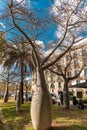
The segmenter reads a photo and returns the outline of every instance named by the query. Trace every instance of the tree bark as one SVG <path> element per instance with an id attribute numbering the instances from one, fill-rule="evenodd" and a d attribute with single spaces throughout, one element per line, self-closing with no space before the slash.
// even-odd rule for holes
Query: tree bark
<path id="1" fill-rule="evenodd" d="M 21 101 L 20 98 L 20 89 L 18 93 L 17 91 L 17 95 L 16 104 L 16 110 L 17 112 L 20 111 L 21 102 L 19 101 Z"/>
<path id="2" fill-rule="evenodd" d="M 20 111 L 20 107 L 22 103 L 23 105 L 23 82 L 21 82 L 20 85 L 19 92 L 17 94 L 16 107 L 16 111 Z"/>
<path id="3" fill-rule="evenodd" d="M 23 92 L 24 80 L 24 67 L 22 59 L 21 62 L 21 76 L 20 89 L 19 93 L 20 97 L 20 104 L 23 104 L 24 102 L 23 96 Z"/>
<path id="4" fill-rule="evenodd" d="M 28 94 L 27 90 L 28 88 L 26 84 L 26 93 L 25 100 L 27 103 L 28 99 Z"/>
<path id="5" fill-rule="evenodd" d="M 69 95 L 68 82 L 66 81 L 65 80 L 63 93 L 64 106 L 66 109 L 69 109 L 70 105 L 69 99 Z"/>
<path id="6" fill-rule="evenodd" d="M 15 86 L 15 101 L 17 98 L 17 86 Z"/>
<path id="7" fill-rule="evenodd" d="M 8 89 L 9 81 L 9 71 L 7 71 L 7 78 L 6 85 L 6 89 L 4 97 L 4 102 L 8 102 L 8 93 L 9 89 L 8 91 L 9 87 Z"/>
<path id="8" fill-rule="evenodd" d="M 31 117 L 33 125 L 35 130 L 49 130 L 51 126 L 52 119 L 51 114 L 51 107 L 52 103 L 51 102 L 51 98 L 47 88 L 45 80 L 43 71 L 39 68 L 38 67 L 36 71 L 37 75 L 36 73 L 37 82 L 35 82 L 37 86 L 37 91 L 35 91 L 32 99 L 31 108 Z"/>
<path id="9" fill-rule="evenodd" d="M 9 84 L 7 80 L 6 85 L 6 89 L 4 97 L 4 102 L 8 102 L 8 86 Z"/>

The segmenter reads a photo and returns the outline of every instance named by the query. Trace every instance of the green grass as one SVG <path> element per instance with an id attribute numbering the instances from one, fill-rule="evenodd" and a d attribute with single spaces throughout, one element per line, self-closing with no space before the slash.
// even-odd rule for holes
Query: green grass
<path id="1" fill-rule="evenodd" d="M 52 109 L 52 130 L 87 130 L 87 110 L 83 110 L 73 109 L 67 110 L 58 106 L 53 106 Z M 8 123 L 9 126 L 11 130 L 34 130 L 31 123 L 30 112 L 30 104 L 29 102 L 22 105 L 21 110 L 20 112 L 16 112 L 15 109 L 15 102 L 3 103 L 1 100 L 0 104 L 0 108 L 2 108 L 3 114 Z"/>
<path id="2" fill-rule="evenodd" d="M 10 102 L 6 103 L 0 102 L 0 108 L 2 108 L 2 111 L 5 118 L 6 119 L 11 130 L 23 130 L 21 129 L 25 126 L 23 125 L 26 125 L 31 122 L 30 116 L 29 112 L 30 114 L 30 103 L 26 103 L 21 106 L 21 111 L 20 112 L 16 112 L 15 107 L 15 102 Z"/>
<path id="3" fill-rule="evenodd" d="M 53 114 L 52 112 L 53 116 L 53 125 L 60 130 L 87 130 L 87 110 L 83 110 L 73 109 L 71 108 L 70 110 L 66 110 L 66 109 L 54 106 L 53 109 Z"/>

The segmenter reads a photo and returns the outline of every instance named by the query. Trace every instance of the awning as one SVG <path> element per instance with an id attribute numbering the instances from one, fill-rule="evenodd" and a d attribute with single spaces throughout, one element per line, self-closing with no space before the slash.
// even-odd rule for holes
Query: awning
<path id="1" fill-rule="evenodd" d="M 68 87 L 71 88 L 87 88 L 87 81 L 85 82 L 84 82 L 70 86 Z"/>

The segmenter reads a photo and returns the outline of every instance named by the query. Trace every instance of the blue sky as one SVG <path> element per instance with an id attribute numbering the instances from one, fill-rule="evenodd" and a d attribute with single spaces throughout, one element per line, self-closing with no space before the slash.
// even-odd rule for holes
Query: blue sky
<path id="1" fill-rule="evenodd" d="M 54 2 L 54 0 L 30 0 L 30 7 L 33 8 L 34 11 L 36 11 L 36 9 L 39 15 L 39 17 L 45 17 L 43 18 L 47 17 L 48 12 L 50 12 L 50 7 Z M 51 26 L 43 33 L 43 36 L 41 36 L 37 37 L 37 40 L 40 40 L 44 42 L 45 43 L 47 43 L 51 41 L 57 41 L 57 38 L 55 34 L 57 28 L 56 24 L 53 23 L 49 25 Z M 1 0 L 0 5 L 0 10 L 3 9 L 4 5 L 4 4 Z M 0 26 L 0 30 L 3 30 L 7 28 L 1 28 Z M 12 35 L 10 34 L 9 34 L 8 37 Z M 5 20 L 4 23 L 5 25 Z M 50 28 L 52 29 L 49 29 Z"/>
<path id="2" fill-rule="evenodd" d="M 54 4 L 54 0 L 27 0 L 29 3 L 31 8 L 35 11 L 37 10 L 37 11 L 39 15 L 39 17 L 44 17 L 44 18 L 48 16 L 48 14 L 50 11 L 50 7 Z M 54 23 L 50 24 L 50 25 L 43 34 L 44 35 L 42 35 L 38 37 L 37 36 L 37 40 L 40 40 L 44 42 L 45 44 L 49 42 L 56 41 L 58 40 L 56 36 L 56 33 L 57 27 L 55 23 Z M 4 7 L 4 3 L 2 1 L 4 0 L 0 0 L 0 13 L 2 8 L 3 10 Z M 82 33 L 82 36 L 87 36 L 87 30 L 84 30 L 86 31 Z M 3 31 L 6 29 L 4 25 L 3 23 L 0 23 L 1 24 L 3 24 L 2 27 L 3 25 L 3 29 L 1 26 L 0 29 L 0 30 L 4 30 Z M 8 37 L 11 37 L 11 34 L 9 34 Z M 5 20 L 4 23 L 6 22 Z M 20 34 L 19 31 L 18 33 Z"/>

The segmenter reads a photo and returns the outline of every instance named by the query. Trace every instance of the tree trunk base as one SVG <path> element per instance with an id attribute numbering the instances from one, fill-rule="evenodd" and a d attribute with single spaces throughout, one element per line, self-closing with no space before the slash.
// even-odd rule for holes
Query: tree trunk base
<path id="1" fill-rule="evenodd" d="M 51 126 L 50 128 L 44 129 L 34 129 L 37 130 L 51 130 Z"/>

